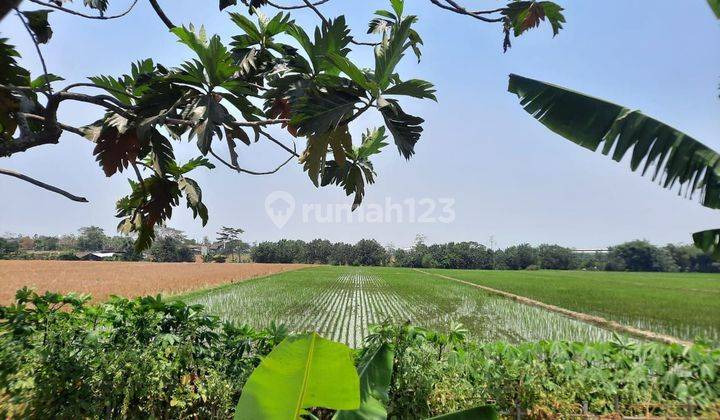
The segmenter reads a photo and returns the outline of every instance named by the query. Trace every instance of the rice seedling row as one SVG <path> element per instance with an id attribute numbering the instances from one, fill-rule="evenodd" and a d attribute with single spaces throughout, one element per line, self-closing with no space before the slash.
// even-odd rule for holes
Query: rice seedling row
<path id="1" fill-rule="evenodd" d="M 370 325 L 388 320 L 399 323 L 408 321 L 427 328 L 447 330 L 455 323 L 462 323 L 474 338 L 486 341 L 505 340 L 516 342 L 529 340 L 554 339 L 597 341 L 609 339 L 613 335 L 609 331 L 546 311 L 487 294 L 473 287 L 436 278 L 405 269 L 338 267 L 317 267 L 244 282 L 228 287 L 193 295 L 189 301 L 207 306 L 209 311 L 226 320 L 261 328 L 273 320 L 286 325 L 292 331 L 316 331 L 329 338 L 343 342 L 353 347 L 360 347 Z"/>
<path id="2" fill-rule="evenodd" d="M 453 270 L 429 269 L 429 273 L 443 275 L 510 293 L 585 314 L 598 316 L 624 325 L 689 341 L 700 339 L 716 344 L 720 343 L 720 275 L 712 273 L 658 273 L 553 271 L 547 270 L 531 271 Z"/>

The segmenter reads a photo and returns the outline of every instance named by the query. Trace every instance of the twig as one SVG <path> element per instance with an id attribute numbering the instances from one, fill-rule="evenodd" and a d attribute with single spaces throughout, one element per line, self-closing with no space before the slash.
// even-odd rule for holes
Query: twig
<path id="1" fill-rule="evenodd" d="M 261 172 L 254 171 L 245 169 L 238 166 L 232 164 L 228 162 L 221 157 L 216 154 L 212 149 L 208 152 L 226 166 L 238 172 L 245 173 L 252 175 L 267 175 L 274 174 L 292 160 L 295 156 L 291 156 L 286 160 L 274 169 L 269 171 Z"/>
<path id="2" fill-rule="evenodd" d="M 371 107 L 373 106 L 373 100 L 369 100 L 363 107 L 358 109 L 358 112 L 346 119 L 340 122 L 342 123 L 339 124 L 347 124 L 351 122 L 357 118 L 361 115 Z"/>
<path id="3" fill-rule="evenodd" d="M 267 3 L 271 6 L 282 10 L 291 10 L 307 8 L 308 7 L 307 3 L 306 3 L 302 5 L 296 5 L 286 6 L 277 4 L 273 2 L 268 1 Z M 315 6 L 321 5 L 330 1 L 331 0 L 320 0 L 311 4 Z"/>
<path id="4" fill-rule="evenodd" d="M 63 130 L 77 134 L 84 137 L 85 133 L 78 128 L 61 123 L 56 121 L 57 122 L 53 123 Z M 40 120 L 45 122 L 46 121 L 45 117 L 38 115 L 29 113 L 19 112 L 18 111 L 17 115 L 30 119 Z"/>
<path id="5" fill-rule="evenodd" d="M 90 103 L 102 106 L 128 119 L 134 119 L 135 115 L 123 108 L 128 106 L 110 95 L 95 95 L 95 96 L 71 92 L 62 91 L 53 96 L 57 98 L 58 102 L 65 100 L 74 100 L 76 101 Z"/>
<path id="6" fill-rule="evenodd" d="M 291 149 L 265 131 L 258 129 L 258 132 L 262 134 L 264 136 L 269 140 L 278 145 L 285 150 L 294 156 L 299 158 L 300 157 L 294 149 Z"/>
<path id="7" fill-rule="evenodd" d="M 306 6 L 312 10 L 316 13 L 323 23 L 324 25 L 328 25 L 329 23 L 328 21 L 317 8 L 315 4 L 312 3 L 308 0 L 303 0 Z"/>
<path id="8" fill-rule="evenodd" d="M 140 184 L 141 189 L 143 193 L 143 197 L 147 197 L 147 189 L 146 191 L 144 180 L 138 168 L 136 163 L 133 161 L 134 162 L 130 162 L 130 163 L 133 168 L 137 178 Z"/>
<path id="9" fill-rule="evenodd" d="M 41 62 L 43 70 L 48 93 L 51 95 L 53 94 L 48 73 L 47 67 L 43 56 L 40 49 L 38 41 L 31 29 L 19 10 L 16 8 L 15 10 L 17 15 L 23 24 L 25 28 L 30 36 L 34 44 L 37 53 Z"/>
<path id="10" fill-rule="evenodd" d="M 127 92 L 112 88 L 108 87 L 103 87 L 96 85 L 92 83 L 87 83 L 82 82 L 78 83 L 75 83 L 68 85 L 61 91 L 66 92 L 77 87 L 90 87 L 100 89 L 119 94 L 127 96 L 134 99 L 140 99 L 140 98 L 131 94 Z"/>
<path id="11" fill-rule="evenodd" d="M 31 2 L 47 7 L 53 8 L 64 12 L 73 15 L 85 18 L 92 19 L 108 20 L 122 17 L 128 14 L 134 7 L 139 0 L 134 0 L 127 10 L 119 14 L 110 16 L 94 15 L 90 15 L 75 11 L 55 4 L 49 3 L 44 2 L 39 0 L 30 0 Z"/>
<path id="12" fill-rule="evenodd" d="M 321 1 L 313 3 L 308 0 L 303 0 L 306 8 L 310 8 L 320 18 L 324 25 L 329 25 L 329 21 L 319 10 L 316 6 L 324 3 L 327 1 Z M 350 42 L 356 45 L 373 46 L 379 45 L 379 43 L 365 42 L 356 41 L 351 38 Z M 302 6 L 295 8 L 304 8 Z M 272 5 L 276 7 L 278 6 Z"/>
<path id="13" fill-rule="evenodd" d="M 168 28 L 168 29 L 172 29 L 176 27 L 175 26 L 170 20 L 161 8 L 157 2 L 157 0 L 149 0 L 150 3 L 152 7 L 156 13 L 163 22 Z"/>
<path id="14" fill-rule="evenodd" d="M 245 121 L 237 121 L 226 124 L 237 127 L 261 127 L 271 125 L 286 123 L 290 121 L 289 119 L 273 119 L 271 120 Z M 188 125 L 192 125 L 195 123 L 193 121 L 189 120 L 174 118 L 166 118 L 165 121 L 167 124 Z"/>
<path id="15" fill-rule="evenodd" d="M 349 41 L 353 44 L 361 46 L 376 46 L 380 44 L 380 42 L 366 42 L 356 41 L 353 39 L 352 39 Z"/>
<path id="16" fill-rule="evenodd" d="M 498 9 L 483 11 L 469 11 L 454 1 L 452 0 L 446 0 L 444 1 L 450 5 L 443 4 L 438 0 L 429 0 L 434 4 L 439 7 L 459 14 L 467 15 L 482 21 L 492 23 L 501 22 L 505 19 L 503 17 L 497 18 L 487 18 L 480 15 L 484 14 L 488 14 L 498 12 L 504 9 Z"/>
<path id="17" fill-rule="evenodd" d="M 64 196 L 73 201 L 80 202 L 89 202 L 86 198 L 77 196 L 59 188 L 45 183 L 32 178 L 26 175 L 13 171 L 5 169 L 0 168 L 0 174 L 14 177 L 23 180 L 39 187 L 56 193 Z"/>

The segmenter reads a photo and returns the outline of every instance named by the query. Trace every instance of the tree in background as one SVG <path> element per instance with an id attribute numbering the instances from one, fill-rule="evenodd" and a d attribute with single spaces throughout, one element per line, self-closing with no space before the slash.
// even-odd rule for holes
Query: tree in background
<path id="1" fill-rule="evenodd" d="M 78 250 L 83 251 L 100 251 L 104 249 L 108 239 L 102 228 L 95 226 L 90 226 L 86 227 L 79 228 L 79 233 L 76 244 Z"/>
<path id="2" fill-rule="evenodd" d="M 153 243 L 149 251 L 151 258 L 156 262 L 193 262 L 195 258 L 193 253 L 186 243 L 180 239 L 175 235 L 168 235 L 166 236 L 158 236 L 156 240 Z"/>
<path id="3" fill-rule="evenodd" d="M 28 236 L 24 236 L 20 238 L 19 238 L 18 242 L 20 250 L 26 251 L 33 250 L 34 248 L 34 239 Z"/>
<path id="4" fill-rule="evenodd" d="M 352 249 L 353 256 L 352 265 L 377 266 L 383 266 L 387 264 L 389 258 L 385 249 L 380 243 L 373 239 L 370 240 L 364 239 L 357 242 Z"/>
<path id="5" fill-rule="evenodd" d="M 678 245 L 668 244 L 665 248 L 671 256 L 680 271 L 685 272 L 716 272 L 720 271 L 720 264 L 713 261 L 712 256 L 694 246 L 688 245 Z"/>
<path id="6" fill-rule="evenodd" d="M 217 240 L 222 243 L 222 248 L 221 252 L 223 255 L 240 254 L 248 252 L 250 248 L 249 244 L 241 240 L 240 236 L 244 233 L 244 229 L 222 226 L 221 230 L 217 234 Z"/>
<path id="7" fill-rule="evenodd" d="M 568 270 L 578 268 L 578 260 L 576 254 L 570 249 L 557 245 L 543 244 L 538 246 L 536 251 L 538 264 L 541 269 L 549 269 Z"/>
<path id="8" fill-rule="evenodd" d="M 34 245 L 33 249 L 37 251 L 54 251 L 60 249 L 59 242 L 59 238 L 54 236 L 48 236 L 34 235 L 33 239 L 34 241 Z"/>
<path id="9" fill-rule="evenodd" d="M 329 240 L 315 239 L 306 244 L 305 249 L 305 259 L 307 263 L 316 264 L 328 264 L 330 261 L 333 245 Z"/>
<path id="10" fill-rule="evenodd" d="M 512 246 L 505 249 L 495 262 L 501 264 L 504 268 L 512 270 L 520 270 L 525 269 L 533 265 L 537 265 L 537 255 L 535 249 L 529 244 L 525 243 L 520 245 Z"/>
<path id="11" fill-rule="evenodd" d="M 16 240 L 0 237 L 0 258 L 3 258 L 9 255 L 18 251 L 19 247 L 18 241 Z"/>
<path id="12" fill-rule="evenodd" d="M 636 240 L 611 247 L 609 250 L 608 263 L 609 269 L 619 271 L 623 270 L 632 271 L 678 271 L 678 267 L 675 263 L 670 252 L 665 249 L 657 247 L 644 240 Z"/>
<path id="13" fill-rule="evenodd" d="M 606 270 L 608 261 L 608 257 L 607 253 L 599 252 L 595 252 L 591 253 L 586 253 L 578 254 L 575 256 L 577 260 L 577 268 L 584 270 L 601 271 Z"/>
<path id="14" fill-rule="evenodd" d="M 341 242 L 333 243 L 333 248 L 329 259 L 329 263 L 335 265 L 348 265 L 352 264 L 354 257 L 353 251 L 353 246 L 349 244 Z"/>
<path id="15" fill-rule="evenodd" d="M 77 237 L 73 235 L 63 235 L 59 237 L 59 240 L 58 244 L 61 249 L 68 250 L 76 250 L 77 248 Z"/>
<path id="16" fill-rule="evenodd" d="M 130 236 L 118 235 L 109 238 L 107 242 L 107 248 L 112 251 L 121 253 L 120 259 L 126 261 L 138 261 L 143 259 L 142 253 L 137 252 L 134 246 L 134 241 Z"/>
<path id="17" fill-rule="evenodd" d="M 265 241 L 266 242 L 261 242 L 254 246 L 251 250 L 251 258 L 254 262 L 259 263 L 269 263 L 278 262 L 277 260 L 276 247 L 274 243 Z"/>

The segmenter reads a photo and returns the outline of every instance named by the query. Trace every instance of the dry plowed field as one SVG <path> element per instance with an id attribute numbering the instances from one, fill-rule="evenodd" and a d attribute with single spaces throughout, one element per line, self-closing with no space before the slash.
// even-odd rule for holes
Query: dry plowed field
<path id="1" fill-rule="evenodd" d="M 223 264 L 177 263 L 122 262 L 61 261 L 2 261 L 0 263 L 0 304 L 7 304 L 12 301 L 16 290 L 26 286 L 34 288 L 39 292 L 50 291 L 65 293 L 69 292 L 88 293 L 92 294 L 95 301 L 105 300 L 109 295 L 118 295 L 130 297 L 152 294 L 172 294 L 284 272 L 301 268 L 306 266 L 299 264 Z"/>

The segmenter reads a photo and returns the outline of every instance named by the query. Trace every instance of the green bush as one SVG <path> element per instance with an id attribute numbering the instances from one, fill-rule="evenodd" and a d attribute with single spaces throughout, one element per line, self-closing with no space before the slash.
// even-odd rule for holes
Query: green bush
<path id="1" fill-rule="evenodd" d="M 0 307 L 0 417 L 65 418 L 183 418 L 198 416 L 202 418 L 227 418 L 231 416 L 245 381 L 260 359 L 285 337 L 286 330 L 274 327 L 258 332 L 250 328 L 220 323 L 216 317 L 205 314 L 201 306 L 189 306 L 179 301 L 168 303 L 159 298 L 147 297 L 131 300 L 115 298 L 102 305 L 88 306 L 86 297 L 48 293 L 42 296 L 25 289 L 18 292 L 15 305 Z"/>
<path id="2" fill-rule="evenodd" d="M 159 296 L 132 299 L 114 298 L 100 305 L 88 306 L 88 297 L 50 293 L 40 295 L 26 289 L 18 291 L 14 304 L 0 307 L 0 418 L 231 418 L 244 384 L 261 359 L 289 334 L 285 328 L 272 323 L 263 331 L 221 322 L 198 305 L 188 305 L 180 301 L 166 302 Z M 422 418 L 490 403 L 509 413 L 519 404 L 534 418 L 579 414 L 584 402 L 593 414 L 612 414 L 617 404 L 624 415 L 684 415 L 690 402 L 696 413 L 710 415 L 720 410 L 720 350 L 698 345 L 690 347 L 618 340 L 601 343 L 581 343 L 550 341 L 512 345 L 503 342 L 482 344 L 466 339 L 466 330 L 457 324 L 447 333 L 427 331 L 414 326 L 385 324 L 373 327 L 358 356 L 385 344 L 395 352 L 387 407 L 390 418 Z"/>

